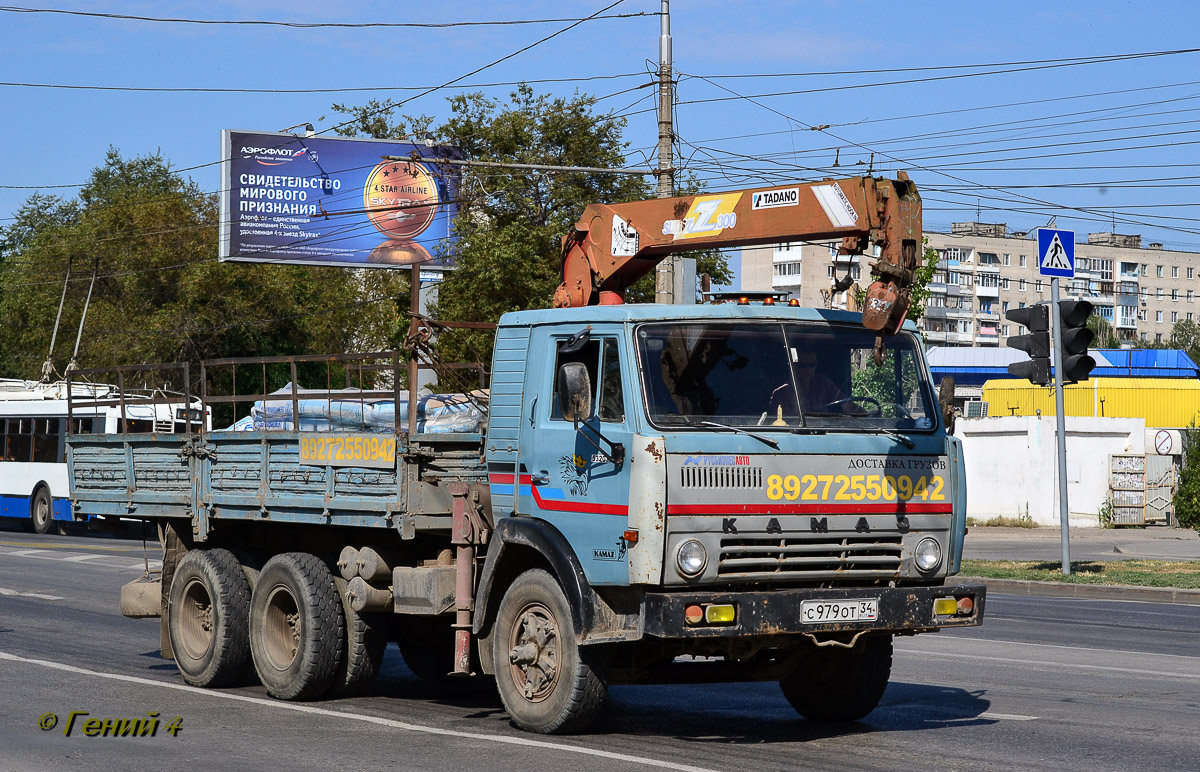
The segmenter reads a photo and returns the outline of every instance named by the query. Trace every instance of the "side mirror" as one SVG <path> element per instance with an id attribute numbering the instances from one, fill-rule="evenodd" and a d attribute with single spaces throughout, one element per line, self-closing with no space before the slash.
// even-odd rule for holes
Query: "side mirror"
<path id="1" fill-rule="evenodd" d="M 561 365 L 558 372 L 558 389 L 561 412 L 564 418 L 578 424 L 591 419 L 592 399 L 592 385 L 586 365 L 578 362 L 568 362 Z"/>
<path id="2" fill-rule="evenodd" d="M 938 397 L 939 405 L 947 433 L 952 433 L 954 428 L 955 419 L 954 406 L 955 382 L 952 377 L 946 376 L 939 382 Z"/>

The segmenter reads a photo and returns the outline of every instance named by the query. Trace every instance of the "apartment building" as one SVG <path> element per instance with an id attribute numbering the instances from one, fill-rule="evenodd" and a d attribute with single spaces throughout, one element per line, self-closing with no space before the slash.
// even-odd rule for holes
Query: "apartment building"
<path id="1" fill-rule="evenodd" d="M 1009 232 L 1005 223 L 954 222 L 950 233 L 925 233 L 930 246 L 940 253 L 921 325 L 929 342 L 935 345 L 1002 346 L 1009 335 L 1023 334 L 1023 328 L 1004 319 L 1004 311 L 1050 300 L 1050 280 L 1039 275 L 1035 232 Z M 1161 341 L 1168 338 L 1175 321 L 1200 319 L 1200 253 L 1166 250 L 1159 242 L 1142 245 L 1140 236 L 1111 233 L 1092 233 L 1084 240 L 1077 237 L 1075 279 L 1060 282 L 1063 298 L 1085 298 L 1094 304 L 1095 312 L 1110 323 L 1122 341 Z M 869 258 L 836 259 L 837 244 L 786 244 L 742 249 L 742 288 L 785 292 L 809 306 L 847 308 L 849 293 L 831 293 L 832 283 L 848 273 L 863 287 L 869 282 Z"/>

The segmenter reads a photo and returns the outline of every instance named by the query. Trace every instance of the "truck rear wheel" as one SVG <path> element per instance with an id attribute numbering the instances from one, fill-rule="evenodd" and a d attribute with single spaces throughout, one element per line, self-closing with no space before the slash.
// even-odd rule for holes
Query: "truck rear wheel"
<path id="1" fill-rule="evenodd" d="M 47 534 L 56 528 L 53 519 L 53 511 L 52 500 L 48 491 L 45 487 L 39 487 L 35 492 L 31 500 L 30 515 L 31 526 L 36 534 L 43 535 Z"/>
<path id="2" fill-rule="evenodd" d="M 270 558 L 260 573 L 251 598 L 250 611 L 250 643 L 256 672 L 269 694 L 281 699 L 298 700 L 315 698 L 327 691 L 333 682 L 345 651 L 345 624 L 341 601 L 328 567 L 314 555 L 303 553 L 283 553 Z"/>
<path id="3" fill-rule="evenodd" d="M 797 712 L 810 720 L 830 722 L 847 722 L 860 720 L 876 708 L 889 682 L 893 651 L 891 634 L 864 637 L 851 649 L 839 647 L 815 647 L 803 657 L 793 673 L 780 681 L 784 695 Z"/>
<path id="4" fill-rule="evenodd" d="M 346 636 L 343 654 L 329 695 L 335 697 L 353 696 L 363 692 L 373 683 L 379 672 L 388 641 L 381 623 L 373 624 L 349 607 L 342 597 Z"/>
<path id="5" fill-rule="evenodd" d="M 196 549 L 188 552 L 176 566 L 169 590 L 168 625 L 170 640 L 176 664 L 187 683 L 202 687 L 220 687 L 234 684 L 245 670 L 250 657 L 248 623 L 251 592 L 240 563 L 229 551 L 222 549 Z"/>
<path id="6" fill-rule="evenodd" d="M 544 570 L 534 569 L 521 574 L 506 591 L 499 607 L 492 636 L 497 686 L 503 703 L 515 725 L 528 731 L 550 734 L 582 731 L 594 721 L 602 709 L 607 687 L 593 652 L 578 645 L 568 604 L 556 580 Z"/>

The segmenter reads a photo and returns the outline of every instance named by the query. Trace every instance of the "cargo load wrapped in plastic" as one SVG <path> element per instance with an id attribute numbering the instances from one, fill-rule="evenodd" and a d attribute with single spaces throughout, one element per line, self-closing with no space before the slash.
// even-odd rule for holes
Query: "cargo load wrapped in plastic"
<path id="1" fill-rule="evenodd" d="M 230 430 L 289 430 L 335 432 L 365 432 L 390 433 L 398 429 L 404 433 L 408 427 L 408 402 L 405 394 L 398 403 L 391 399 L 364 399 L 356 389 L 345 389 L 329 393 L 297 388 L 298 422 L 293 415 L 292 388 L 289 384 L 262 399 L 254 402 L 250 415 L 231 426 Z M 431 394 L 420 397 L 417 406 L 417 432 L 422 433 L 479 433 L 483 431 L 487 415 L 479 406 L 487 404 L 487 391 L 477 391 L 470 394 Z"/>

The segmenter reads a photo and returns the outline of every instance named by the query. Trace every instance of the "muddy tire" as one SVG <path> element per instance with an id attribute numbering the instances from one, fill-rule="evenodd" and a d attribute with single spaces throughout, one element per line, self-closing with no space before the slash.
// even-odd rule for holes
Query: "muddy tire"
<path id="1" fill-rule="evenodd" d="M 250 604 L 250 643 L 255 670 L 268 693 L 280 699 L 301 700 L 318 697 L 328 690 L 338 674 L 345 648 L 345 624 L 342 603 L 328 567 L 314 555 L 303 553 L 284 553 L 272 557 L 263 568 L 255 585 Z"/>
<path id="2" fill-rule="evenodd" d="M 375 680 L 379 672 L 387 644 L 386 618 L 373 624 L 350 607 L 344 594 L 342 595 L 345 630 L 345 642 L 341 661 L 329 693 L 330 697 L 347 697 L 362 694 Z"/>
<path id="3" fill-rule="evenodd" d="M 828 722 L 848 722 L 860 720 L 876 708 L 883 695 L 890 677 L 893 647 L 891 635 L 862 637 L 853 649 L 835 647 L 813 648 L 800 661 L 795 671 L 780 682 L 784 695 L 797 712 L 810 720 Z"/>
<path id="4" fill-rule="evenodd" d="M 245 670 L 250 658 L 248 626 L 251 591 L 240 564 L 229 551 L 221 549 L 196 549 L 187 553 L 176 566 L 169 590 L 168 609 L 168 630 L 176 664 L 187 683 L 202 687 L 221 687 L 235 684 Z"/>
<path id="5" fill-rule="evenodd" d="M 33 531 L 41 536 L 56 530 L 56 526 L 53 517 L 53 503 L 48 490 L 44 487 L 39 487 L 31 498 L 30 511 L 30 525 Z"/>
<path id="6" fill-rule="evenodd" d="M 503 703 L 515 725 L 528 731 L 547 734 L 571 733 L 585 730 L 602 711 L 607 689 L 598 658 L 593 650 L 578 645 L 568 603 L 556 580 L 544 570 L 536 569 L 521 574 L 506 591 L 499 606 L 492 635 L 497 687 Z"/>

